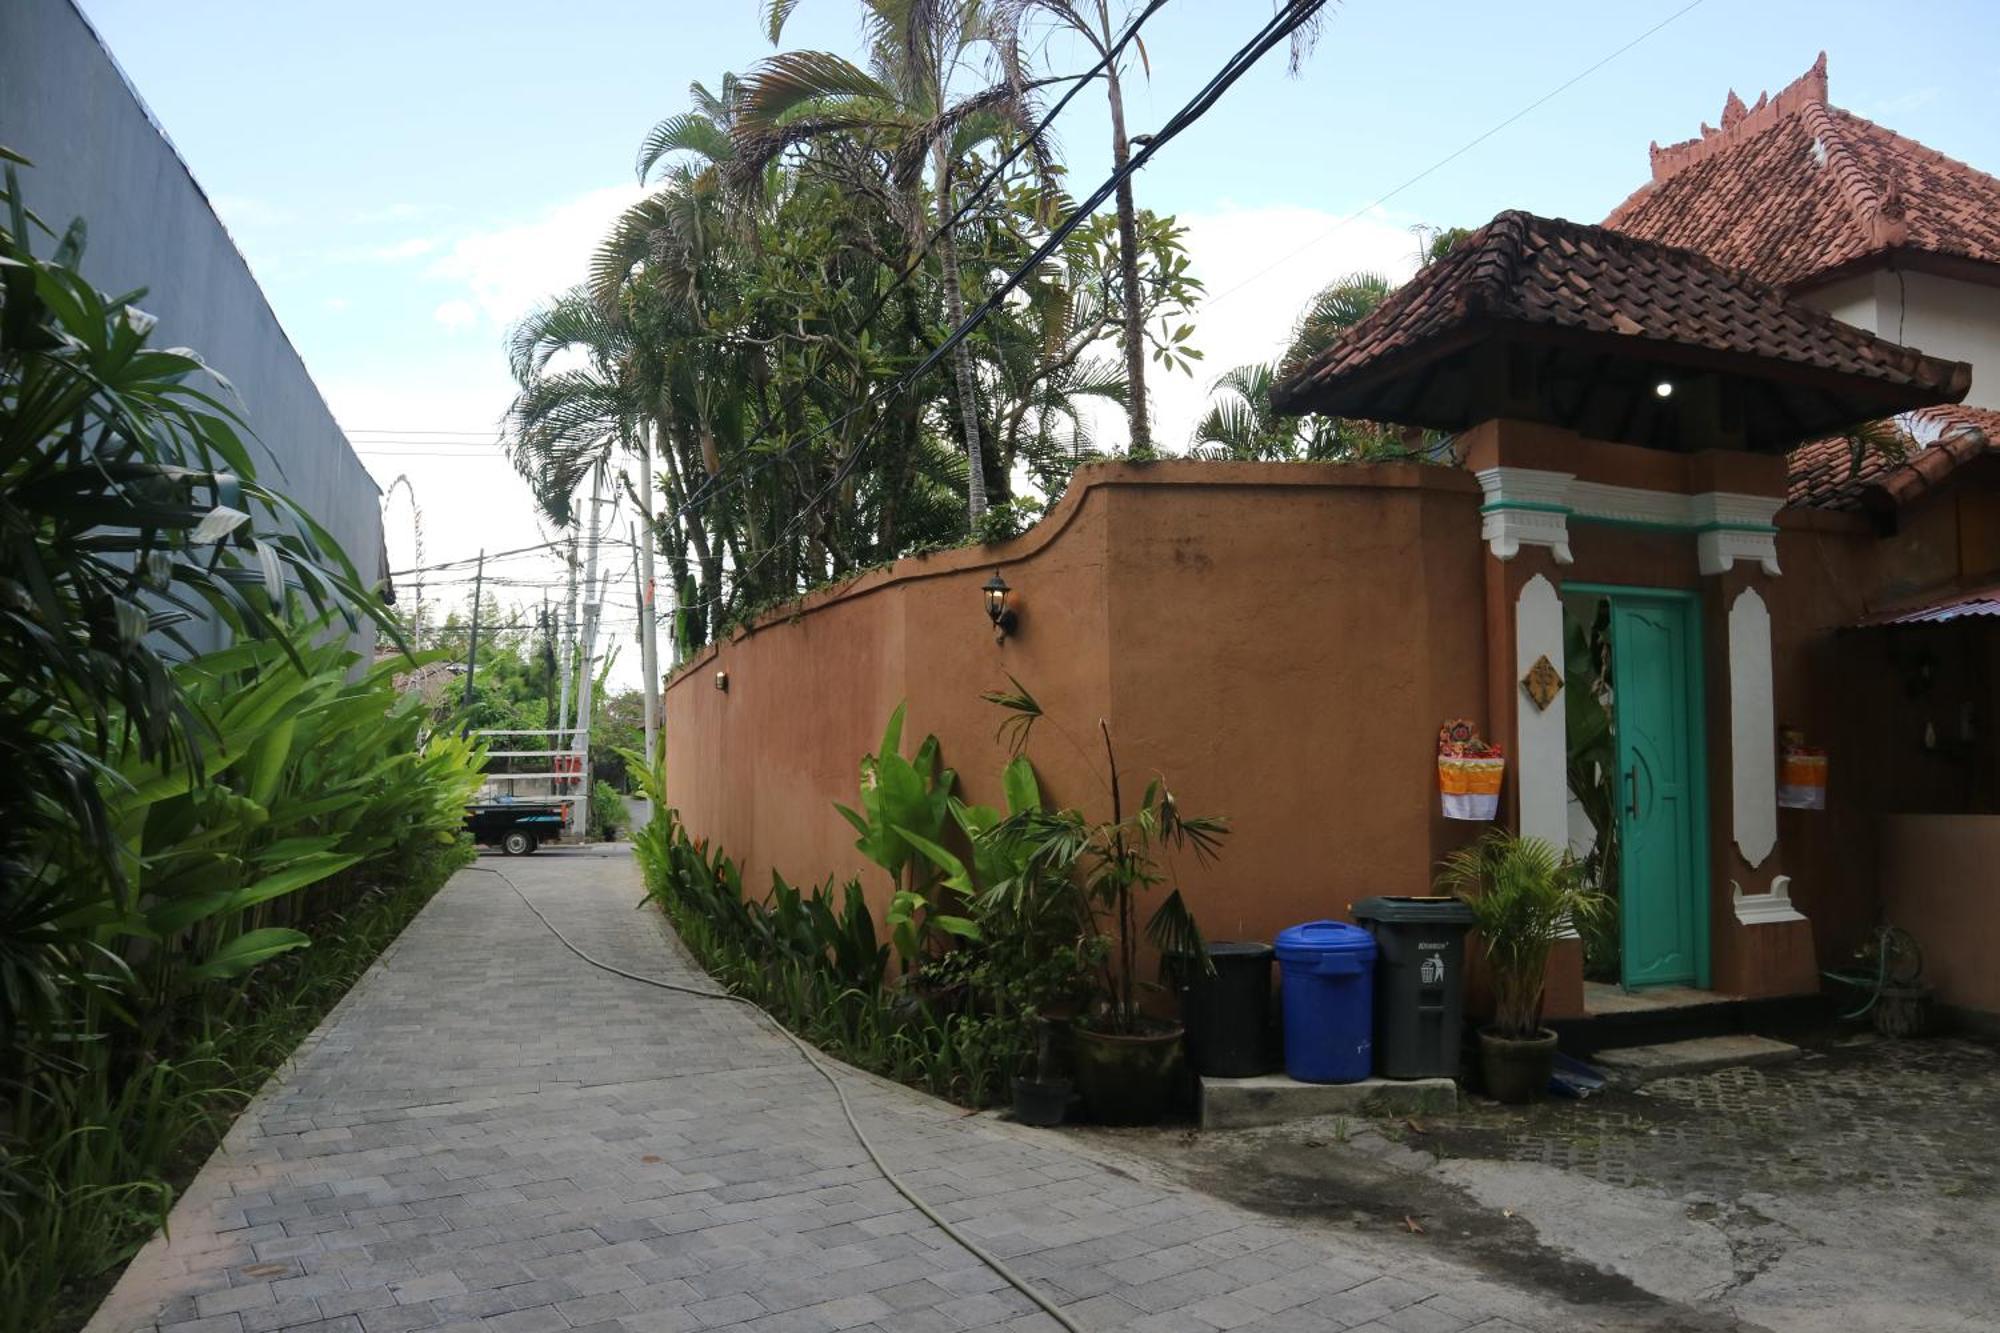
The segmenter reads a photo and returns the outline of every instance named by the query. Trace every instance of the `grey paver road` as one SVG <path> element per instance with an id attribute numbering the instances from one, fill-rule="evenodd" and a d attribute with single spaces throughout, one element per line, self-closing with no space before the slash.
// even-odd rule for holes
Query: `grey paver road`
<path id="1" fill-rule="evenodd" d="M 141 1252 L 90 1326 L 91 1333 L 260 1333 L 264 1330 L 657 1333 L 730 1328 L 752 1333 L 951 1333 L 972 1329 L 1053 1330 L 1055 1323 L 897 1196 L 867 1162 L 826 1086 L 788 1045 L 740 1007 L 647 988 L 588 967 L 561 946 L 499 878 L 469 869 L 444 890 L 252 1105 L 174 1211 L 169 1232 Z M 1258 1217 L 1210 1197 L 1149 1181 L 1048 1134 L 1020 1130 L 852 1072 L 842 1077 L 877 1143 L 913 1188 L 1069 1310 L 1088 1330 L 1183 1333 L 1228 1329 L 1445 1333 L 1570 1327 L 1568 1319 L 1445 1268 L 1387 1273 L 1381 1253 Z M 640 898 L 630 854 L 609 849 L 552 851 L 501 866 L 580 947 L 634 971 L 700 983 Z"/>

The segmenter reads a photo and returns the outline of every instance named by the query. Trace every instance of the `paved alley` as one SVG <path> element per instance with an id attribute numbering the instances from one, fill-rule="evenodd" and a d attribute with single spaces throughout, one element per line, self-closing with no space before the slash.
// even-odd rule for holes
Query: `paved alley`
<path id="1" fill-rule="evenodd" d="M 260 1333 L 264 1330 L 657 1333 L 710 1329 L 795 1333 L 1054 1329 L 1054 1322 L 898 1197 L 867 1162 L 823 1080 L 745 1008 L 646 988 L 591 968 L 562 947 L 496 875 L 468 869 L 455 878 L 253 1104 L 172 1215 L 171 1236 L 144 1249 L 91 1325 L 92 1333 Z M 1055 1299 L 1086 1329 L 1173 1333 L 1229 1329 L 1444 1333 L 1607 1327 L 1585 1312 L 1542 1308 L 1518 1292 L 1440 1263 L 1395 1261 L 1362 1241 L 1286 1225 L 1129 1168 L 1059 1135 L 1019 1129 L 857 1073 L 842 1075 L 877 1143 L 914 1188 Z M 704 984 L 647 909 L 626 848 L 565 849 L 485 865 L 504 870 L 582 949 L 637 972 Z"/>

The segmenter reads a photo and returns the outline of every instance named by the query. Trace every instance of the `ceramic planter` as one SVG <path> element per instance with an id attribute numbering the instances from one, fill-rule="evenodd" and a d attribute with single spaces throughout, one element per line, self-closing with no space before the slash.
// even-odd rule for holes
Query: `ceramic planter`
<path id="1" fill-rule="evenodd" d="M 1151 1124 L 1162 1118 L 1172 1099 L 1181 1061 L 1182 1027 L 1178 1024 L 1148 1023 L 1132 1034 L 1099 1032 L 1079 1023 L 1073 1030 L 1073 1067 L 1084 1104 L 1093 1119 L 1101 1123 L 1121 1125 Z"/>
<path id="2" fill-rule="evenodd" d="M 1536 1037 L 1523 1039 L 1501 1037 L 1487 1031 L 1479 1032 L 1479 1042 L 1483 1079 L 1487 1095 L 1502 1103 L 1523 1104 L 1544 1096 L 1553 1072 L 1558 1036 L 1551 1030 L 1541 1029 Z"/>

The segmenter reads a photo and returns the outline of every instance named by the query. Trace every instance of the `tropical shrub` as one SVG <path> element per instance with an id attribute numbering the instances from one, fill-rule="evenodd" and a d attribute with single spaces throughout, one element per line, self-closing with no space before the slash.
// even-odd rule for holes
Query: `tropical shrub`
<path id="1" fill-rule="evenodd" d="M 1493 988 L 1494 1014 L 1491 1033 L 1510 1040 L 1534 1038 L 1540 1030 L 1546 967 L 1554 943 L 1572 925 L 1584 927 L 1606 910 L 1608 900 L 1589 885 L 1576 858 L 1540 839 L 1496 829 L 1472 845 L 1455 852 L 1443 862 L 1436 882 L 1439 888 L 1462 899 L 1472 911 Z"/>
<path id="2" fill-rule="evenodd" d="M 185 630 L 205 613 L 277 642 L 288 602 L 299 597 L 353 620 L 357 610 L 380 606 L 326 532 L 290 499 L 259 484 L 242 423 L 217 395 L 230 390 L 192 351 L 151 347 L 154 320 L 137 305 L 144 291 L 108 299 L 75 268 L 83 251 L 84 225 L 73 222 L 44 260 L 31 241 L 49 231 L 25 207 L 12 153 L 0 148 L 7 165 L 0 214 L 0 809 L 0 876 L 13 896 L 49 854 L 48 838 L 71 839 L 116 873 L 118 836 L 105 804 L 122 760 L 187 765 L 210 743 L 177 693 L 170 663 L 194 652 Z M 9 997 L 0 1028 L 37 1018 L 33 994 Z"/>
<path id="3" fill-rule="evenodd" d="M 622 795 L 613 784 L 601 778 L 593 782 L 590 793 L 589 814 L 592 834 L 609 839 L 616 836 L 617 830 L 628 822 L 628 816 Z"/>
<path id="4" fill-rule="evenodd" d="M 234 1111 L 462 857 L 462 804 L 478 786 L 479 751 L 449 736 L 425 739 L 419 701 L 398 699 L 390 679 L 409 659 L 365 669 L 340 632 L 389 615 L 313 517 L 257 481 L 246 430 L 224 401 L 229 388 L 189 350 L 153 348 L 139 293 L 106 298 L 80 276 L 81 222 L 57 237 L 27 210 L 10 164 L 0 208 L 0 810 L 0 1213 L 0 1330 L 65 1328 L 86 1314 L 87 1289 L 140 1244 Z M 195 620 L 223 628 L 236 646 L 198 655 Z M 49 259 L 36 255 L 36 237 L 55 239 Z"/>
<path id="5" fill-rule="evenodd" d="M 94 874 L 87 847 L 56 848 L 55 872 L 10 900 L 10 919 L 36 913 L 27 931 L 0 933 L 0 978 L 13 1012 L 38 1015 L 10 1027 L 0 1062 L 0 1329 L 48 1327 L 68 1285 L 122 1261 L 163 1217 L 191 1145 L 211 1146 L 239 1104 L 463 857 L 462 806 L 478 788 L 481 752 L 453 735 L 421 737 L 422 700 L 395 694 L 390 678 L 407 660 L 391 659 L 356 675 L 358 654 L 326 637 L 321 618 L 289 628 L 282 641 L 249 641 L 173 667 L 170 679 L 207 745 L 193 760 L 125 758 L 105 802 L 122 874 Z"/>
<path id="6" fill-rule="evenodd" d="M 855 847 L 890 874 L 892 885 L 888 921 L 899 962 L 905 972 L 940 953 L 949 938 L 966 939 L 977 937 L 977 925 L 963 914 L 952 912 L 942 896 L 944 885 L 938 862 L 920 849 L 938 844 L 952 820 L 951 805 L 956 773 L 939 765 L 937 737 L 926 736 L 912 761 L 900 753 L 905 708 L 900 704 L 891 715 L 878 751 L 861 759 L 860 812 L 836 803 L 836 809 L 860 834 Z"/>
<path id="7" fill-rule="evenodd" d="M 1017 745 L 1000 778 L 1005 810 L 973 804 L 955 795 L 956 775 L 939 763 L 936 737 L 926 737 L 911 760 L 900 753 L 905 710 L 894 710 L 877 751 L 863 758 L 860 810 L 838 807 L 860 835 L 856 847 L 892 875 L 884 943 L 858 881 L 799 890 L 777 875 L 761 899 L 746 896 L 738 865 L 720 850 L 690 839 L 665 800 L 664 766 L 624 756 L 659 813 L 634 839 L 647 889 L 698 961 L 731 990 L 757 1001 L 788 1027 L 856 1064 L 978 1106 L 1005 1095 L 1009 1078 L 1034 1067 L 1044 1020 L 1075 1015 L 1094 997 L 1101 1012 L 1086 1017 L 1119 1032 L 1138 1025 L 1136 895 L 1164 878 L 1154 850 L 1164 844 L 1211 856 L 1226 829 L 1221 820 L 1184 816 L 1161 781 L 1152 784 L 1136 810 L 1122 805 L 1116 757 L 1106 740 L 1114 807 L 1109 821 L 1047 808 L 1032 763 L 1021 750 L 1041 709 L 1016 681 L 1012 694 L 988 696 L 1011 710 Z M 1200 937 L 1176 890 L 1153 915 L 1147 935 L 1164 953 L 1202 956 Z"/>
<path id="8" fill-rule="evenodd" d="M 1091 1017 L 1095 1026 L 1106 1032 L 1130 1036 L 1140 1030 L 1138 898 L 1171 878 L 1160 852 L 1188 850 L 1204 863 L 1215 858 L 1229 829 L 1226 819 L 1185 814 L 1162 776 L 1150 780 L 1135 808 L 1126 806 L 1121 773 L 1108 722 L 1099 719 L 1111 813 L 1108 818 L 1093 818 L 1076 808 L 1050 812 L 1037 806 L 1021 810 L 995 831 L 1021 850 L 1027 866 L 1045 882 L 1077 886 L 1092 933 L 1108 937 L 1113 947 L 1097 972 L 1102 1012 Z M 1209 966 L 1201 933 L 1176 884 L 1147 919 L 1142 933 L 1162 959 L 1185 958 Z M 1011 676 L 1012 689 L 983 696 L 1011 714 L 1007 724 L 1018 757 L 1044 713 L 1038 701 Z"/>

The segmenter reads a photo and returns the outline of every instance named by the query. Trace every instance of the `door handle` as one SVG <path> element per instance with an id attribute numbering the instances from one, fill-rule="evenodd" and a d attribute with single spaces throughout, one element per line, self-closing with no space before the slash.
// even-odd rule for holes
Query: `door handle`
<path id="1" fill-rule="evenodd" d="M 1627 815 L 1633 818 L 1637 818 L 1639 814 L 1638 804 L 1637 769 L 1636 765 L 1626 773 L 1628 792 L 1628 800 Z"/>

